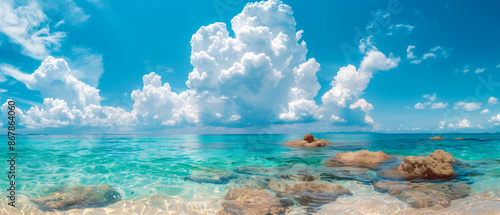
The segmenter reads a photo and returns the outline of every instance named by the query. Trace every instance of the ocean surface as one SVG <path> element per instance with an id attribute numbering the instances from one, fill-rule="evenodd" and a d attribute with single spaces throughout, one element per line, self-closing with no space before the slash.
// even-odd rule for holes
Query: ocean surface
<path id="1" fill-rule="evenodd" d="M 256 186 L 259 181 L 285 171 L 289 173 L 299 169 L 307 169 L 320 172 L 333 167 L 325 167 L 325 162 L 340 152 L 364 150 L 384 152 L 400 160 L 406 155 L 425 156 L 439 149 L 450 152 L 456 160 L 463 162 L 468 168 L 454 170 L 458 175 L 454 180 L 463 181 L 471 186 L 472 192 L 468 197 L 452 201 L 449 207 L 440 207 L 416 209 L 388 194 L 375 191 L 369 180 L 379 180 L 381 176 L 366 180 L 362 178 L 324 180 L 319 178 L 313 181 L 320 183 L 341 184 L 354 195 L 341 197 L 316 209 L 316 214 L 428 214 L 445 212 L 449 214 L 500 214 L 500 134 L 438 134 L 447 140 L 439 141 L 428 140 L 433 134 L 316 134 L 315 137 L 328 139 L 332 144 L 323 148 L 292 148 L 283 146 L 286 141 L 301 139 L 303 135 L 216 135 L 138 136 L 111 135 L 107 136 L 18 136 L 16 170 L 17 196 L 16 209 L 8 206 L 6 196 L 8 164 L 4 162 L 4 176 L 2 180 L 2 201 L 0 207 L 0 214 L 152 214 L 214 214 L 221 209 L 221 205 L 228 190 L 237 187 Z M 50 198 L 55 190 L 94 186 L 109 185 L 121 196 L 121 200 L 113 203 L 87 207 L 71 208 L 63 210 L 46 210 L 31 200 Z M 303 207 L 295 205 L 289 208 L 289 214 L 309 214 Z M 289 180 L 290 185 L 302 182 Z M 466 139 L 461 141 L 452 140 L 458 137 Z M 2 159 L 9 159 L 3 152 Z"/>

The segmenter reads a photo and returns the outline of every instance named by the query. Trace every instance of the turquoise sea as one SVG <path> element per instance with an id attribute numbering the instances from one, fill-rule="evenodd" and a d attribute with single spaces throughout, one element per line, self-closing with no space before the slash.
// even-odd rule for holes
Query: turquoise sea
<path id="1" fill-rule="evenodd" d="M 0 208 L 1 214 L 62 214 L 66 213 L 83 214 L 214 214 L 221 209 L 221 205 L 228 190 L 235 187 L 258 186 L 260 180 L 275 176 L 283 171 L 292 175 L 300 169 L 312 172 L 328 172 L 334 167 L 325 167 L 325 162 L 340 152 L 364 150 L 383 151 L 399 160 L 408 155 L 425 156 L 440 148 L 451 153 L 464 167 L 454 168 L 457 175 L 454 180 L 470 184 L 472 192 L 468 197 L 452 201 L 450 207 L 415 209 L 387 194 L 375 191 L 371 182 L 381 179 L 374 170 L 374 175 L 327 179 L 319 178 L 313 182 L 339 184 L 352 191 L 352 196 L 344 196 L 330 203 L 318 207 L 314 213 L 323 214 L 424 214 L 446 212 L 450 214 L 500 214 L 500 134 L 438 134 L 447 140 L 440 141 L 428 140 L 433 134 L 315 134 L 315 137 L 328 139 L 332 144 L 323 148 L 292 148 L 283 146 L 285 142 L 296 139 L 302 139 L 302 134 L 292 135 L 212 135 L 146 136 L 115 135 L 97 136 L 18 136 L 17 145 L 17 208 L 9 207 L 4 196 Z M 121 197 L 119 201 L 101 205 L 75 208 L 63 211 L 42 209 L 30 199 L 49 198 L 54 190 L 109 184 Z M 310 214 L 301 206 L 295 205 L 289 208 L 288 214 Z M 5 162 L 2 186 L 7 187 L 8 166 Z M 288 177 L 286 184 L 301 183 Z M 452 140 L 458 137 L 466 139 L 461 141 Z M 2 196 L 7 194 L 2 187 Z"/>

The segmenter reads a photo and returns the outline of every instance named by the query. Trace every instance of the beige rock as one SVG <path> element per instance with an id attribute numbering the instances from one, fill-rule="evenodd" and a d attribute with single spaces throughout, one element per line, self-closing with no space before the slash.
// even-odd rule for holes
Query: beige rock
<path id="1" fill-rule="evenodd" d="M 323 147 L 331 144 L 332 143 L 324 139 L 318 139 L 313 137 L 311 134 L 309 137 L 307 133 L 302 140 L 295 140 L 285 143 L 285 146 L 292 147 Z M 311 136 L 314 140 L 311 142 L 309 142 L 307 141 L 311 141 Z"/>
<path id="2" fill-rule="evenodd" d="M 461 137 L 459 137 L 454 140 L 465 140 Z"/>
<path id="3" fill-rule="evenodd" d="M 335 201 L 339 197 L 345 195 L 352 195 L 351 192 L 340 185 L 335 185 L 319 183 L 309 182 L 307 183 L 295 184 L 292 188 L 288 187 L 285 192 L 277 192 L 277 197 L 290 197 L 296 200 L 300 205 L 305 206 L 318 206 L 329 203 Z"/>
<path id="4" fill-rule="evenodd" d="M 427 157 L 431 158 L 440 162 L 447 163 L 451 163 L 455 162 L 455 160 L 452 155 L 451 153 L 446 152 L 443 150 L 436 150 L 431 154 L 427 156 Z"/>
<path id="5" fill-rule="evenodd" d="M 445 139 L 438 136 L 433 137 L 429 138 L 429 140 L 443 140 Z"/>
<path id="6" fill-rule="evenodd" d="M 409 156 L 405 157 L 403 161 L 398 168 L 398 173 L 403 177 L 408 180 L 417 179 L 417 178 L 424 179 L 440 179 L 449 178 L 454 175 L 453 167 L 449 164 L 455 161 L 452 155 L 442 150 L 436 150 L 435 152 L 426 157 L 416 156 Z"/>
<path id="7" fill-rule="evenodd" d="M 315 142 L 315 139 L 313 135 L 311 134 L 306 134 L 305 136 L 304 134 L 303 140 L 307 141 L 309 143 L 313 142 L 314 140 Z"/>
<path id="8" fill-rule="evenodd" d="M 226 202 L 221 203 L 223 208 L 216 214 L 223 215 L 233 214 L 236 215 L 257 215 L 278 214 L 282 214 L 286 213 L 288 207 L 292 206 L 295 203 L 291 200 L 281 199 L 274 196 L 266 192 L 262 189 L 250 187 L 246 188 L 234 188 L 227 193 L 225 197 Z"/>
<path id="9" fill-rule="evenodd" d="M 341 165 L 347 165 L 365 167 L 370 168 L 374 168 L 378 167 L 381 163 L 392 159 L 392 157 L 381 151 L 375 152 L 364 150 L 361 151 L 353 152 L 349 151 L 345 153 L 338 153 L 336 156 L 332 157 L 330 161 L 333 163 L 338 163 Z M 327 166 L 334 166 L 330 162 Z"/>
<path id="10" fill-rule="evenodd" d="M 451 200 L 454 200 L 467 197 L 471 192 L 471 188 L 469 185 L 462 183 L 416 183 L 392 181 L 380 181 L 373 183 L 375 190 L 382 192 L 386 192 L 390 195 L 392 195 L 414 208 L 423 208 L 432 207 L 438 205 L 444 207 L 450 206 Z"/>

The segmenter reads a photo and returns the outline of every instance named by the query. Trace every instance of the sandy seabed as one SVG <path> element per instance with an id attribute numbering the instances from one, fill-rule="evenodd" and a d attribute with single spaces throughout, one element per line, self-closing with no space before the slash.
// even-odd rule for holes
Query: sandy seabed
<path id="1" fill-rule="evenodd" d="M 484 191 L 477 193 L 473 193 L 467 197 L 453 201 L 449 207 L 444 208 L 440 206 L 421 209 L 415 209 L 394 197 L 387 194 L 374 191 L 372 185 L 364 184 L 353 181 L 337 183 L 352 191 L 353 196 L 346 196 L 338 198 L 336 201 L 322 206 L 314 213 L 323 215 L 336 214 L 417 214 L 421 215 L 426 214 L 482 214 L 487 215 L 500 214 L 500 190 Z M 188 200 L 180 199 L 164 195 L 150 195 L 152 196 L 142 198 L 135 200 L 122 200 L 101 208 L 95 208 L 73 209 L 65 211 L 42 211 L 25 196 L 21 196 L 18 201 L 15 208 L 8 206 L 5 199 L 1 201 L 0 210 L 0 214 L 39 214 L 43 215 L 68 214 L 149 214 L 216 214 L 221 208 L 222 198 L 209 198 L 201 200 Z M 295 206 L 289 209 L 287 214 L 306 214 L 308 213 L 304 208 Z"/>

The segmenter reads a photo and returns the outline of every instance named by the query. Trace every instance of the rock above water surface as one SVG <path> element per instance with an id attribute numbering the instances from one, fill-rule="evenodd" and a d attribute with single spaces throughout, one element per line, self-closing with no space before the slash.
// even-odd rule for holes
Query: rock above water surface
<path id="1" fill-rule="evenodd" d="M 336 163 L 340 165 L 345 165 L 365 167 L 370 168 L 374 168 L 378 167 L 381 163 L 392 159 L 392 157 L 381 151 L 375 152 L 364 150 L 353 152 L 349 151 L 345 153 L 339 153 L 330 159 L 331 163 L 329 165 L 335 164 Z"/>
<path id="2" fill-rule="evenodd" d="M 461 137 L 459 137 L 454 140 L 465 140 Z"/>
<path id="3" fill-rule="evenodd" d="M 294 204 L 293 200 L 281 199 L 270 194 L 259 188 L 247 187 L 249 188 L 234 188 L 227 193 L 225 197 L 226 201 L 221 204 L 223 208 L 216 214 L 223 215 L 231 214 L 244 215 L 257 215 L 278 214 L 282 214 L 286 213 L 286 209 Z"/>
<path id="4" fill-rule="evenodd" d="M 285 143 L 285 146 L 292 147 L 323 147 L 331 144 L 332 143 L 324 139 L 319 139 L 312 137 L 314 136 L 310 134 L 306 134 L 303 139 L 299 140 L 295 140 L 291 141 Z"/>
<path id="5" fill-rule="evenodd" d="M 311 134 L 306 134 L 305 136 L 304 134 L 303 140 L 307 141 L 309 143 L 313 142 L 314 140 L 315 142 L 315 139 L 313 135 Z"/>
<path id="6" fill-rule="evenodd" d="M 455 161 L 452 155 L 442 150 L 437 150 L 431 154 L 426 157 L 416 156 L 409 156 L 405 157 L 403 161 L 398 168 L 398 173 L 404 178 L 408 180 L 417 179 L 443 179 L 452 177 L 454 174 L 453 167 L 449 164 Z"/>
<path id="7" fill-rule="evenodd" d="M 100 186 L 82 187 L 76 187 L 69 189 L 63 189 L 53 192 L 49 195 L 41 198 L 42 199 L 31 199 L 31 201 L 39 205 L 39 208 L 43 210 L 67 210 L 77 208 L 102 207 L 116 202 L 120 200 L 121 196 L 115 189 L 110 186 L 106 185 L 98 185 Z"/>
<path id="8" fill-rule="evenodd" d="M 438 136 L 433 137 L 429 138 L 429 140 L 443 140 L 445 139 Z"/>
<path id="9" fill-rule="evenodd" d="M 427 156 L 427 157 L 431 158 L 440 162 L 447 163 L 451 163 L 455 162 L 455 160 L 451 153 L 447 152 L 443 150 L 435 150 L 434 152 Z"/>
<path id="10" fill-rule="evenodd" d="M 439 205 L 443 207 L 448 207 L 453 199 L 454 200 L 467 197 L 471 191 L 471 187 L 464 183 L 416 183 L 392 181 L 380 181 L 373 183 L 375 190 L 382 192 L 386 192 L 391 195 L 408 204 L 414 208 L 425 208 Z"/>

